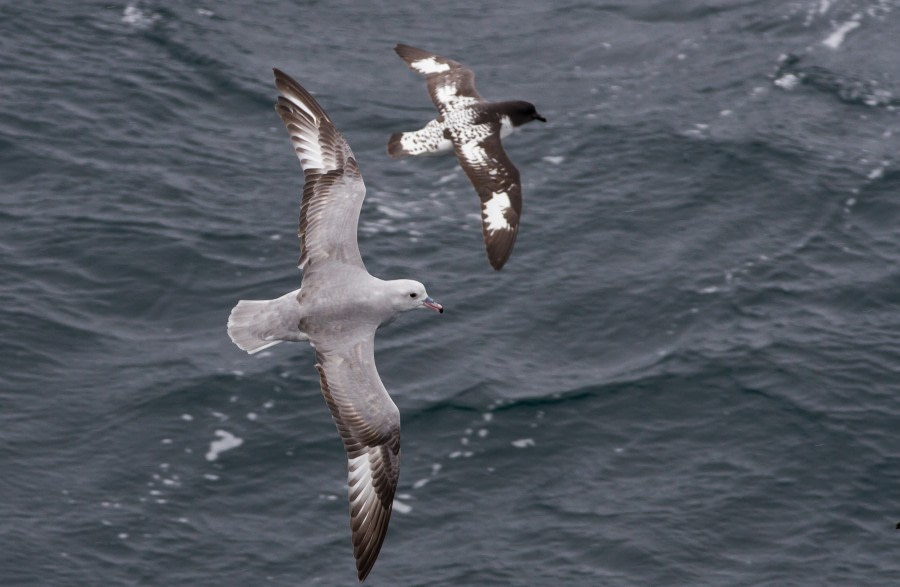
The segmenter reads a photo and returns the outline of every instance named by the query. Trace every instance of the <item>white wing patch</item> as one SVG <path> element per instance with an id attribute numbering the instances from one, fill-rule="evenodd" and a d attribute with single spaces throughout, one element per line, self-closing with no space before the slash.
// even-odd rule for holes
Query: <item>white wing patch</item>
<path id="1" fill-rule="evenodd" d="M 481 146 L 479 142 L 481 137 L 476 135 L 475 139 L 465 142 L 461 147 L 461 151 L 464 157 L 471 167 L 476 168 L 481 168 L 487 166 L 487 159 L 485 151 Z M 467 130 L 474 133 L 479 130 L 477 126 L 470 126 Z"/>
<path id="2" fill-rule="evenodd" d="M 492 233 L 498 230 L 507 230 L 511 228 L 505 216 L 505 211 L 511 207 L 511 202 L 507 192 L 493 192 L 491 199 L 484 203 L 483 208 L 483 213 L 486 229 Z"/>
<path id="3" fill-rule="evenodd" d="M 427 58 L 411 62 L 411 66 L 417 71 L 425 75 L 444 72 L 450 70 L 450 65 L 438 62 L 434 57 L 429 57 Z"/>
<path id="4" fill-rule="evenodd" d="M 509 117 L 504 115 L 501 119 L 500 135 L 501 139 L 506 137 L 510 135 L 514 131 L 514 127 Z"/>
<path id="5" fill-rule="evenodd" d="M 318 118 L 315 114 L 302 100 L 298 99 L 295 95 L 288 93 L 282 94 L 293 104 L 309 115 L 315 124 L 318 126 Z"/>
<path id="6" fill-rule="evenodd" d="M 454 122 L 454 119 L 463 119 L 458 122 L 468 122 L 475 116 L 464 109 L 479 102 L 476 98 L 459 94 L 459 90 L 457 86 L 452 84 L 447 84 L 434 88 L 434 95 L 435 99 L 442 104 L 444 109 L 448 112 L 450 122 Z M 455 115 L 455 113 L 460 113 L 460 115 Z"/>
<path id="7" fill-rule="evenodd" d="M 367 452 L 359 456 L 349 460 L 348 475 L 351 491 L 361 483 L 364 488 L 372 486 L 372 478 L 371 469 L 369 461 L 369 454 Z"/>
<path id="8" fill-rule="evenodd" d="M 447 104 L 453 101 L 457 96 L 457 88 L 452 85 L 443 85 L 435 88 L 435 96 L 442 104 Z"/>
<path id="9" fill-rule="evenodd" d="M 311 169 L 327 170 L 326 159 L 319 142 L 319 129 L 320 121 L 314 112 L 299 97 L 288 91 L 282 91 L 282 95 L 294 106 L 309 116 L 312 122 L 311 126 L 303 120 L 287 126 L 294 148 L 304 170 Z"/>

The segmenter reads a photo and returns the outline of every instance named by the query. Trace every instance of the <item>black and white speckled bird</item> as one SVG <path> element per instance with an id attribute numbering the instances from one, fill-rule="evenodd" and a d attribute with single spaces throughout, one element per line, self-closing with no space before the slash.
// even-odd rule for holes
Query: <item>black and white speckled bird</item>
<path id="1" fill-rule="evenodd" d="M 546 121 L 529 101 L 513 101 L 491 102 L 482 98 L 475 89 L 473 72 L 459 63 L 432 53 L 399 43 L 394 49 L 411 69 L 426 76 L 428 92 L 440 115 L 417 131 L 392 134 L 388 143 L 388 153 L 393 158 L 453 151 L 480 197 L 483 235 L 489 261 L 494 269 L 500 270 L 508 259 L 516 240 L 522 204 L 520 174 L 503 149 L 501 139 L 511 133 L 515 128 L 534 120 Z"/>

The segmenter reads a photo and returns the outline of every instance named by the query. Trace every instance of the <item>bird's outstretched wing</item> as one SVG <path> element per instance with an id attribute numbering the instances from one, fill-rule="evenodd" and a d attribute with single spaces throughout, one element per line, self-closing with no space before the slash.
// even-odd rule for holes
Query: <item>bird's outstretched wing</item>
<path id="1" fill-rule="evenodd" d="M 483 101 L 474 86 L 474 72 L 457 62 L 426 51 L 402 44 L 398 44 L 395 48 L 395 52 L 405 61 L 411 69 L 425 76 L 429 95 L 435 105 L 442 114 L 452 110 Z"/>
<path id="2" fill-rule="evenodd" d="M 281 94 L 275 108 L 285 124 L 304 172 L 305 178 L 298 231 L 301 249 L 299 265 L 305 272 L 311 271 L 319 264 L 331 261 L 337 261 L 364 267 L 357 244 L 357 228 L 360 211 L 365 195 L 365 186 L 350 147 L 323 109 L 302 86 L 282 71 L 274 69 L 276 85 Z"/>
<path id="3" fill-rule="evenodd" d="M 341 346 L 334 350 L 317 350 L 317 369 L 320 375 L 321 389 L 347 452 L 350 513 L 353 546 L 359 581 L 364 580 L 373 567 L 386 535 L 399 475 L 400 443 L 400 419 L 398 410 L 382 384 L 374 362 L 374 331 L 354 344 Z"/>
<path id="4" fill-rule="evenodd" d="M 474 187 L 480 199 L 484 243 L 490 264 L 496 270 L 500 270 L 509 258 L 516 240 L 522 206 L 521 183 L 519 173 L 503 149 L 498 128 L 485 124 L 478 127 L 483 127 L 481 136 L 477 136 L 464 143 L 454 139 L 454 147 L 458 160 Z"/>

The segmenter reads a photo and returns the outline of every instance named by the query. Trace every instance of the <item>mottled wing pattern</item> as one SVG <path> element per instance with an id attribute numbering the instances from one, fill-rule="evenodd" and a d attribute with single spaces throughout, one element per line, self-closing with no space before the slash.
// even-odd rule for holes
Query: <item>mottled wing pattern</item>
<path id="1" fill-rule="evenodd" d="M 317 350 L 317 369 L 320 375 L 321 389 L 343 442 L 348 458 L 348 480 L 352 537 L 359 581 L 364 580 L 373 567 L 386 535 L 399 475 L 400 443 L 400 418 L 398 410 L 385 389 L 377 372 L 374 359 L 374 331 L 355 344 L 328 351 Z"/>
<path id="2" fill-rule="evenodd" d="M 426 51 L 402 44 L 398 44 L 395 48 L 396 52 L 408 65 L 411 69 L 425 76 L 429 95 L 441 114 L 483 101 L 483 99 L 477 92 L 474 85 L 474 72 L 457 62 Z"/>
<path id="3" fill-rule="evenodd" d="M 300 268 L 308 272 L 318 264 L 327 261 L 338 261 L 364 267 L 357 244 L 357 229 L 359 214 L 365 194 L 365 187 L 350 147 L 322 108 L 308 92 L 287 74 L 275 69 L 276 86 L 281 93 L 275 108 L 285 124 L 304 172 L 304 184 L 298 233 L 301 247 Z"/>
<path id="4" fill-rule="evenodd" d="M 521 186 L 519 172 L 506 154 L 500 141 L 499 124 L 482 124 L 470 128 L 481 130 L 480 134 L 470 138 L 454 137 L 455 152 L 460 163 L 480 197 L 483 235 L 489 262 L 495 270 L 500 270 L 511 254 L 517 235 L 522 205 Z"/>

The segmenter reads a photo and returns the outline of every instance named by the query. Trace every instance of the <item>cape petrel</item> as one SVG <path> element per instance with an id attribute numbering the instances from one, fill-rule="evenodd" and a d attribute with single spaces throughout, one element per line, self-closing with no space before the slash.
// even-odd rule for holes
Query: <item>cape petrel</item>
<path id="1" fill-rule="evenodd" d="M 439 112 L 439 116 L 417 131 L 392 134 L 388 143 L 388 153 L 393 158 L 453 151 L 480 198 L 483 236 L 489 261 L 495 270 L 500 270 L 509 258 L 516 239 L 522 206 L 520 174 L 503 149 L 501 139 L 520 126 L 534 120 L 546 121 L 536 110 L 534 105 L 525 101 L 490 102 L 482 98 L 474 87 L 474 72 L 457 62 L 404 44 L 398 44 L 394 50 L 412 69 L 426 77 L 428 93 Z"/>

